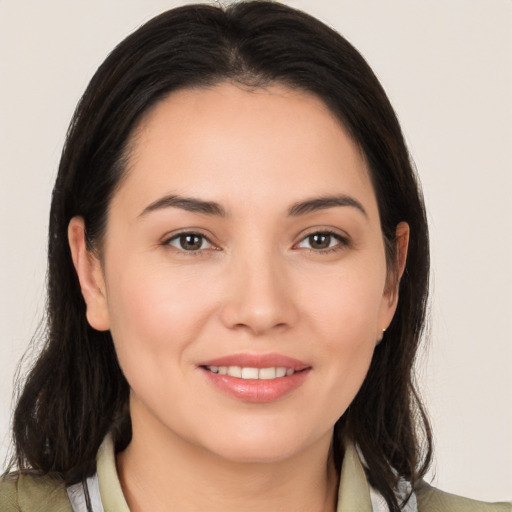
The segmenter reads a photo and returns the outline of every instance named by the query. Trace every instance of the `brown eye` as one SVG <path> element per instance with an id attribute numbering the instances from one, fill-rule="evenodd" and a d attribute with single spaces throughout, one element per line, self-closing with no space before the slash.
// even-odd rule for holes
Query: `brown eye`
<path id="1" fill-rule="evenodd" d="M 317 234 L 309 235 L 308 240 L 309 244 L 312 249 L 326 249 L 330 247 L 332 235 L 320 233 L 315 233 Z"/>
<path id="2" fill-rule="evenodd" d="M 298 247 L 321 252 L 330 249 L 335 249 L 339 246 L 340 248 L 348 244 L 342 236 L 329 232 L 315 232 L 307 236 L 299 242 Z"/>
<path id="3" fill-rule="evenodd" d="M 203 250 L 211 247 L 211 244 L 205 236 L 195 233 L 182 233 L 175 236 L 168 241 L 167 244 L 181 250 L 190 252 Z"/>

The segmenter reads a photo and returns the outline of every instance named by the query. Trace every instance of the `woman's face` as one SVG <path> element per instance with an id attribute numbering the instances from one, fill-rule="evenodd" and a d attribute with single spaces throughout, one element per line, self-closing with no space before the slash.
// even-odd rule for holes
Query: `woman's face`
<path id="1" fill-rule="evenodd" d="M 320 442 L 328 447 L 334 423 L 345 412 L 364 380 L 379 336 L 392 320 L 396 297 L 393 287 L 386 286 L 385 254 L 376 200 L 363 155 L 323 103 L 314 96 L 279 86 L 247 91 L 226 83 L 214 87 L 180 91 L 172 94 L 147 115 L 134 136 L 128 171 L 111 201 L 101 263 L 90 257 L 84 269 L 77 265 L 88 306 L 88 318 L 93 327 L 111 330 L 120 364 L 131 387 L 131 411 L 135 435 L 166 435 L 232 461 L 270 461 L 293 456 Z M 71 224 L 71 246 L 79 230 Z"/>

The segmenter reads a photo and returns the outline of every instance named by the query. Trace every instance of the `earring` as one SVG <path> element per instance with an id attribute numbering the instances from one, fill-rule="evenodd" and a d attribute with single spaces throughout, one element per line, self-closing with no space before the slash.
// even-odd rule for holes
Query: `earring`
<path id="1" fill-rule="evenodd" d="M 379 338 L 377 339 L 376 346 L 380 344 L 382 342 L 386 329 L 382 329 L 382 332 Z"/>

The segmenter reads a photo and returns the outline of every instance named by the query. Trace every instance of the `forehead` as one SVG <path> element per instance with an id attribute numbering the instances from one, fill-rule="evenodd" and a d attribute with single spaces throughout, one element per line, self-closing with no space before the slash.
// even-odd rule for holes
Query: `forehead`
<path id="1" fill-rule="evenodd" d="M 183 193 L 231 203 L 238 199 L 245 203 L 253 201 L 261 206 L 280 199 L 293 201 L 308 196 L 350 192 L 364 195 L 373 194 L 365 160 L 360 149 L 351 139 L 342 125 L 321 100 L 314 95 L 277 85 L 262 89 L 247 90 L 231 84 L 224 83 L 208 88 L 184 89 L 171 94 L 152 109 L 138 126 L 132 139 L 127 175 L 120 188 L 123 195 L 129 194 L 135 203 L 150 202 L 163 193 Z"/>

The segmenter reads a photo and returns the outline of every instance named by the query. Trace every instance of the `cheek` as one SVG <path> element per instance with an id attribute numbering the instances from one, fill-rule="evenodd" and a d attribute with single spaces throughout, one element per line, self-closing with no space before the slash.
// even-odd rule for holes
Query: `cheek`
<path id="1" fill-rule="evenodd" d="M 309 283 L 305 283 L 303 302 L 309 310 L 309 317 L 324 334 L 320 337 L 326 340 L 335 347 L 357 349 L 357 346 L 375 342 L 378 330 L 379 314 L 383 299 L 383 292 L 385 280 L 385 273 L 378 268 L 373 272 L 367 266 L 360 272 L 355 269 L 326 276 L 321 279 L 311 279 Z"/>
<path id="2" fill-rule="evenodd" d="M 325 282 L 324 291 L 319 290 L 309 295 L 309 316 L 313 337 L 318 345 L 316 349 L 324 360 L 318 362 L 324 370 L 322 377 L 324 379 L 326 403 L 324 406 L 329 406 L 328 401 L 334 401 L 330 408 L 334 420 L 341 416 L 357 393 L 367 373 L 375 348 L 382 294 L 380 281 L 384 287 L 384 279 L 380 274 L 370 276 L 354 272 L 349 276 L 333 278 Z"/>
<path id="3" fill-rule="evenodd" d="M 197 317 L 198 312 L 207 308 L 207 298 L 198 276 L 191 272 L 177 272 L 170 268 L 150 262 L 139 263 L 136 259 L 122 262 L 108 273 L 107 292 L 109 312 L 114 329 L 122 329 L 134 335 L 142 330 L 140 334 L 163 331 L 180 331 L 180 326 L 186 325 L 191 317 Z"/>
<path id="4" fill-rule="evenodd" d="M 166 375 L 170 369 L 182 371 L 180 363 L 187 360 L 187 349 L 197 337 L 211 309 L 211 297 L 202 292 L 200 284 L 191 276 L 162 271 L 160 267 L 149 265 L 137 265 L 136 262 L 126 261 L 108 272 L 107 293 L 111 330 L 120 363 L 130 383 L 134 387 L 132 380 L 138 375 L 147 376 L 151 381 Z"/>

